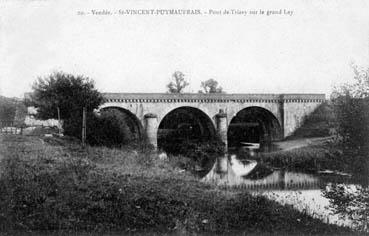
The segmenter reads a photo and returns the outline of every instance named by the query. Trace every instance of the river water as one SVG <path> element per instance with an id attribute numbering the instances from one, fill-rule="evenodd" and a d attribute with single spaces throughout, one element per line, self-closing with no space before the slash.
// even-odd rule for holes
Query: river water
<path id="1" fill-rule="evenodd" d="M 260 165 L 254 161 L 245 160 L 243 156 L 240 157 L 236 154 L 229 154 L 221 158 L 218 158 L 212 169 L 201 181 L 208 182 L 224 187 L 226 189 L 234 188 L 249 192 L 254 195 L 262 195 L 283 205 L 286 204 L 291 205 L 296 209 L 328 223 L 346 226 L 358 229 L 363 227 L 357 225 L 347 217 L 334 214 L 333 208 L 330 203 L 330 199 L 324 196 L 324 192 L 328 190 L 333 183 L 340 184 L 344 186 L 349 192 L 353 193 L 357 187 L 362 185 L 355 181 L 348 175 L 328 171 L 320 174 L 312 174 L 289 171 L 281 170 L 265 170 L 258 168 Z"/>

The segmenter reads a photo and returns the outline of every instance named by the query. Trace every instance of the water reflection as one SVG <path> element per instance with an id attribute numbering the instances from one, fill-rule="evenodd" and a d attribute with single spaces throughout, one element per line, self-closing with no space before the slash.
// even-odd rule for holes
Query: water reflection
<path id="1" fill-rule="evenodd" d="M 242 160 L 236 158 L 236 155 L 229 155 L 218 159 L 217 162 L 208 174 L 202 179 L 205 181 L 215 183 L 218 185 L 222 185 L 232 187 L 243 188 L 253 190 L 276 189 L 319 189 L 319 178 L 308 174 L 279 170 L 271 171 L 267 176 L 260 176 L 260 178 L 248 178 L 256 168 L 257 166 L 257 162 L 252 160 Z M 222 171 L 219 171 L 219 162 L 223 163 Z"/>
<path id="2" fill-rule="evenodd" d="M 270 142 L 256 143 L 250 143 L 242 142 L 241 145 L 228 147 L 228 153 L 231 154 L 236 154 L 238 158 L 253 157 L 257 156 L 260 153 L 265 153 L 279 151 L 282 149 L 279 146 L 274 143 Z"/>
<path id="3" fill-rule="evenodd" d="M 244 155 L 240 158 L 234 154 L 230 154 L 217 159 L 216 163 L 211 170 L 202 180 L 206 182 L 210 182 L 228 188 L 242 189 L 256 195 L 262 195 L 283 204 L 290 204 L 298 210 L 320 219 L 324 222 L 347 226 L 358 229 L 357 224 L 354 219 L 347 214 L 338 214 L 341 200 L 351 201 L 349 197 L 350 191 L 344 191 L 341 189 L 353 189 L 346 186 L 351 186 L 349 177 L 345 181 L 342 176 L 338 176 L 337 181 L 346 183 L 341 185 L 340 191 L 336 191 L 332 194 L 332 183 L 335 179 L 333 175 L 328 178 L 325 176 L 308 174 L 282 170 L 274 170 L 264 171 L 263 174 L 257 175 L 260 165 L 254 161 L 246 159 Z M 367 189 L 360 196 L 365 196 L 367 197 L 356 197 L 354 201 L 360 200 L 365 201 L 359 206 L 365 206 L 364 213 L 369 209 L 369 192 L 368 188 L 355 187 L 358 189 Z M 365 230 L 368 230 L 369 212 L 359 219 L 365 219 L 366 225 Z M 350 193 L 355 196 L 359 196 L 357 193 Z"/>

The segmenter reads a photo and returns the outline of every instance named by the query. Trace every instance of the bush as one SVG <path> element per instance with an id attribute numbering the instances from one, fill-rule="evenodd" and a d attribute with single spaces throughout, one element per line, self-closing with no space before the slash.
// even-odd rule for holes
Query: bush
<path id="1" fill-rule="evenodd" d="M 339 127 L 338 128 L 338 132 L 342 139 L 342 143 L 348 147 L 364 151 L 368 154 L 369 143 L 369 98 L 353 98 L 349 96 L 343 96 L 335 99 L 335 111 L 337 118 Z"/>
<path id="2" fill-rule="evenodd" d="M 360 173 L 366 175 L 369 173 L 369 97 L 365 98 L 354 98 L 348 95 L 342 96 L 335 99 L 335 111 L 338 122 L 338 128 L 339 142 L 338 144 L 343 152 L 347 163 L 349 163 L 355 173 Z"/>
<path id="3" fill-rule="evenodd" d="M 330 207 L 335 214 L 339 214 L 340 218 L 344 219 L 350 219 L 353 225 L 356 229 L 364 232 L 369 230 L 369 187 L 365 187 L 358 185 L 331 184 L 323 191 L 323 192 L 324 196 L 329 199 L 330 203 Z"/>
<path id="4" fill-rule="evenodd" d="M 366 175 L 369 173 L 369 68 L 365 69 L 357 66 L 353 66 L 355 83 L 342 85 L 334 90 L 331 96 L 333 101 L 335 114 L 337 118 L 338 126 L 337 130 L 339 139 L 338 140 L 345 157 L 347 158 L 347 162 L 350 162 L 351 166 Z"/>
<path id="5" fill-rule="evenodd" d="M 134 133 L 135 131 L 130 129 L 128 125 L 129 122 L 126 117 L 123 113 L 117 110 L 111 109 L 113 110 L 102 111 L 100 116 L 94 113 L 88 113 L 86 120 L 86 140 L 88 144 L 93 145 L 112 147 L 119 147 L 126 144 L 131 143 L 131 144 L 138 143 L 138 134 Z M 64 122 L 65 134 L 71 136 L 81 138 L 82 125 L 82 121 L 79 122 L 68 120 Z"/>
<path id="6" fill-rule="evenodd" d="M 116 146 L 120 146 L 128 143 L 132 141 L 139 141 L 135 139 L 135 135 L 130 129 L 126 118 L 123 113 L 117 110 L 108 110 L 102 112 L 100 116 L 94 118 L 89 122 L 87 136 L 87 140 L 89 144 L 94 145 L 102 145 L 110 147 Z"/>

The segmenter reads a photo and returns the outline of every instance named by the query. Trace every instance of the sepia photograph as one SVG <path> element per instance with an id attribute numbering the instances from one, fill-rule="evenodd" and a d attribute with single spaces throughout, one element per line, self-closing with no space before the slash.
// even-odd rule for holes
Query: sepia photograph
<path id="1" fill-rule="evenodd" d="M 369 235 L 369 0 L 231 0 L 227 1 L 215 0 L 84 0 L 0 0 L 0 235 L 9 236 L 73 236 L 231 235 Z"/>

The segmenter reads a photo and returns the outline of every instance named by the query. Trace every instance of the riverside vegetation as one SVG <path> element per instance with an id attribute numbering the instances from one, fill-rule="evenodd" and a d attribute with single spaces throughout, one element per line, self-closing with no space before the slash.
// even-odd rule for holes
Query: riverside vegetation
<path id="1" fill-rule="evenodd" d="M 91 231 L 113 230 L 130 231 L 170 232 L 182 233 L 191 232 L 203 233 L 208 232 L 217 233 L 226 232 L 291 234 L 355 234 L 346 228 L 325 224 L 288 206 L 282 206 L 263 197 L 252 196 L 248 193 L 235 190 L 226 190 L 201 182 L 188 172 L 181 172 L 176 166 L 176 158 L 159 159 L 157 155 L 149 150 L 134 151 L 128 148 L 124 149 L 88 146 L 84 150 L 74 139 L 18 136 L 14 135 L 1 135 L 0 202 L 0 227 L 3 232 L 19 229 L 24 230 Z"/>

